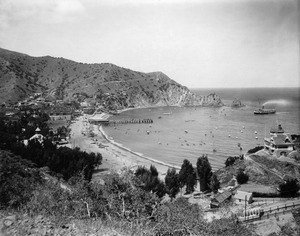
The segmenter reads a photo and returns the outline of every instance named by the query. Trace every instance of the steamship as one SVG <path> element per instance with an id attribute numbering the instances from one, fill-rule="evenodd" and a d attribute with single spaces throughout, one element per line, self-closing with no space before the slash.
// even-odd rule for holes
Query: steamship
<path id="1" fill-rule="evenodd" d="M 263 105 L 262 108 L 256 109 L 258 110 L 254 110 L 254 114 L 257 115 L 262 115 L 271 114 L 275 114 L 276 112 L 276 110 L 274 109 L 265 109 Z"/>

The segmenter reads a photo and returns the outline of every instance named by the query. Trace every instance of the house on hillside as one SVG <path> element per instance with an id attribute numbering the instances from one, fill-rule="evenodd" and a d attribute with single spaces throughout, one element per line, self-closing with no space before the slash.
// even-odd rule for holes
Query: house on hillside
<path id="1" fill-rule="evenodd" d="M 291 135 L 287 133 L 285 133 L 281 125 L 277 125 L 279 126 L 270 130 L 270 138 L 265 138 L 264 141 L 264 149 L 272 155 L 274 155 L 277 157 L 279 157 L 283 155 L 286 156 L 295 149 L 295 140 L 293 140 Z"/>
<path id="2" fill-rule="evenodd" d="M 233 198 L 234 198 L 236 204 L 251 204 L 253 201 L 253 194 L 248 192 L 237 190 Z"/>
<path id="3" fill-rule="evenodd" d="M 27 146 L 29 141 L 31 140 L 35 140 L 42 144 L 43 143 L 45 138 L 44 137 L 42 134 L 40 134 L 41 131 L 38 126 L 35 131 L 35 134 L 30 138 L 28 139 L 30 140 L 25 140 L 23 141 L 26 146 Z"/>
<path id="4" fill-rule="evenodd" d="M 232 195 L 232 192 L 227 190 L 222 193 L 220 193 L 213 198 L 211 200 L 210 207 L 212 208 L 216 208 L 221 207 L 219 206 L 227 200 L 231 199 Z"/>

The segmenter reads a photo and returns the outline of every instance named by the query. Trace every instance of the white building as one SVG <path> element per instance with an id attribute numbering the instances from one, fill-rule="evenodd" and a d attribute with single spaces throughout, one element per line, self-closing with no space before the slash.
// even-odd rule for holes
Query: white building
<path id="1" fill-rule="evenodd" d="M 234 198 L 236 204 L 241 204 L 245 205 L 245 203 L 247 204 L 251 204 L 253 202 L 253 198 L 252 193 L 247 192 L 238 190 L 237 191 L 233 198 Z"/>
<path id="2" fill-rule="evenodd" d="M 268 151 L 271 155 L 275 155 L 277 157 L 284 155 L 286 156 L 291 152 L 294 150 L 294 144 L 291 135 L 287 133 L 285 133 L 281 125 L 277 125 L 279 126 L 276 128 L 272 128 L 270 131 L 270 138 L 265 138 L 264 141 L 264 147 L 266 151 Z"/>

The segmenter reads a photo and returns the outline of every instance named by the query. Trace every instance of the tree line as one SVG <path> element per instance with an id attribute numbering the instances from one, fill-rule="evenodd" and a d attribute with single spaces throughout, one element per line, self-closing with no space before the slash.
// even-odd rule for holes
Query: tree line
<path id="1" fill-rule="evenodd" d="M 4 117 L 0 117 L 0 150 L 8 150 L 24 159 L 32 161 L 38 167 L 48 166 L 51 171 L 55 172 L 57 176 L 61 177 L 67 180 L 78 173 L 82 171 L 86 180 L 91 180 L 93 171 L 96 166 L 101 164 L 102 158 L 101 154 L 89 153 L 82 151 L 78 148 L 73 149 L 66 147 L 57 147 L 53 139 L 53 132 L 51 132 L 47 124 L 48 117 L 46 114 L 37 112 L 33 113 L 30 109 L 22 114 L 19 121 L 11 121 Z M 28 139 L 33 136 L 37 127 L 39 127 L 44 138 L 43 143 L 35 139 L 29 140 L 27 145 L 24 144 L 23 139 Z M 65 131 L 65 128 L 61 128 L 59 132 Z"/>
<path id="2" fill-rule="evenodd" d="M 164 182 L 158 178 L 158 173 L 155 167 L 146 168 L 141 166 L 135 171 L 124 169 L 120 174 L 114 173 L 103 175 L 103 183 L 87 181 L 82 173 L 78 173 L 70 178 L 67 183 L 67 188 L 62 188 L 59 182 L 53 182 L 42 177 L 43 173 L 40 169 L 35 168 L 33 163 L 11 153 L 0 151 L 0 207 L 6 209 L 13 208 L 30 215 L 42 215 L 51 219 L 59 226 L 67 225 L 71 219 L 76 220 L 84 219 L 88 223 L 95 227 L 99 224 L 113 225 L 114 232 L 118 230 L 121 235 L 171 235 L 175 234 L 182 235 L 229 235 L 251 235 L 250 231 L 242 225 L 237 223 L 236 217 L 232 216 L 227 219 L 214 220 L 208 223 L 203 217 L 204 212 L 200 205 L 189 203 L 188 198 L 178 197 L 171 201 L 163 201 L 165 195 L 164 191 L 169 194 L 174 194 L 169 186 L 174 186 L 174 178 L 170 177 L 178 174 L 173 169 L 169 170 Z M 117 229 L 117 225 L 122 225 L 121 229 Z"/>

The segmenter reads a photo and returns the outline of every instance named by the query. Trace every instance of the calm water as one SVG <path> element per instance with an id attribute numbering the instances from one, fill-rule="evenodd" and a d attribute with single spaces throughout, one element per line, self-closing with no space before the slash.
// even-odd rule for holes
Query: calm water
<path id="1" fill-rule="evenodd" d="M 217 89 L 213 90 L 209 89 L 194 90 L 193 92 L 206 95 L 215 91 L 226 105 L 230 105 L 234 98 L 239 98 L 247 106 L 240 108 L 233 108 L 226 106 L 218 108 L 196 107 L 171 107 L 138 109 L 125 112 L 120 115 L 109 118 L 117 120 L 136 118 L 148 118 L 153 119 L 154 124 L 135 124 L 119 125 L 115 127 L 104 127 L 107 134 L 115 141 L 129 148 L 134 151 L 154 159 L 176 166 L 180 167 L 182 163 L 183 159 L 188 159 L 195 165 L 197 158 L 203 154 L 208 154 L 209 159 L 211 164 L 214 169 L 223 167 L 226 159 L 229 155 L 239 155 L 258 145 L 262 145 L 264 136 L 269 134 L 269 129 L 281 123 L 286 132 L 293 133 L 300 133 L 300 124 L 299 126 L 300 110 L 299 102 L 300 96 L 299 89 Z M 277 113 L 273 115 L 258 116 L 253 114 L 253 110 L 260 106 L 258 104 L 276 108 Z M 170 115 L 166 115 L 162 113 L 170 113 Z M 242 146 L 242 151 L 238 146 Z"/>

